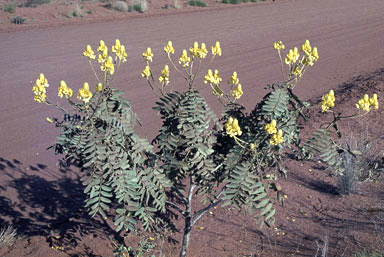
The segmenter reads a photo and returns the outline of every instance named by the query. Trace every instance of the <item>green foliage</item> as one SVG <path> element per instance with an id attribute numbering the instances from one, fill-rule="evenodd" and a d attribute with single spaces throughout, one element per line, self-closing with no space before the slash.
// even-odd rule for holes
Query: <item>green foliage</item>
<path id="1" fill-rule="evenodd" d="M 128 10 L 128 6 L 126 2 L 122 1 L 118 1 L 113 4 L 113 8 L 118 11 L 125 12 L 129 11 Z"/>
<path id="2" fill-rule="evenodd" d="M 299 144 L 298 137 L 300 129 L 297 125 L 297 117 L 305 106 L 296 107 L 303 104 L 291 91 L 286 84 L 275 84 L 269 87 L 272 91 L 265 96 L 261 102 L 256 105 L 253 111 L 249 114 L 245 113 L 245 108 L 238 104 L 229 104 L 225 107 L 223 115 L 224 120 L 231 116 L 239 119 L 239 124 L 243 131 L 241 139 L 247 142 L 252 142 L 255 146 L 254 150 L 237 144 L 230 144 L 227 137 L 220 138 L 216 149 L 221 149 L 219 152 L 221 160 L 225 163 L 225 168 L 222 173 L 226 183 L 223 199 L 225 200 L 224 205 L 232 205 L 239 209 L 245 208 L 249 210 L 251 214 L 255 213 L 262 223 L 264 222 L 268 225 L 274 223 L 274 218 L 275 210 L 270 196 L 270 192 L 276 192 L 278 201 L 283 202 L 278 183 L 276 181 L 279 175 L 285 176 L 286 172 L 282 164 L 282 145 L 275 146 L 270 144 L 270 137 L 265 129 L 265 125 L 272 120 L 276 120 L 278 127 L 284 131 L 285 146 L 289 148 Z M 228 149 L 228 145 L 233 147 Z"/>
<path id="3" fill-rule="evenodd" d="M 82 17 L 84 16 L 82 8 L 77 4 L 76 4 L 75 8 L 73 10 L 69 11 L 67 17 L 70 18 L 78 17 Z"/>
<path id="4" fill-rule="evenodd" d="M 305 142 L 304 146 L 304 150 L 305 154 L 309 154 L 309 158 L 318 157 L 324 162 L 331 166 L 336 166 L 339 164 L 337 146 L 333 140 L 331 131 L 326 129 L 320 128 L 313 133 L 309 139 Z"/>
<path id="5" fill-rule="evenodd" d="M 14 13 L 16 8 L 15 4 L 14 3 L 10 3 L 8 4 L 3 7 L 3 11 L 10 13 Z"/>
<path id="6" fill-rule="evenodd" d="M 139 12 L 144 13 L 148 8 L 146 0 L 141 0 L 137 3 L 136 3 L 131 6 L 129 6 L 129 11 L 133 10 Z"/>
<path id="7" fill-rule="evenodd" d="M 171 93 L 161 98 L 154 109 L 159 111 L 164 124 L 154 142 L 158 144 L 160 160 L 162 163 L 162 169 L 166 171 L 167 177 L 173 181 L 178 190 L 183 190 L 183 180 L 187 177 L 193 178 L 193 182 L 200 186 L 200 192 L 210 192 L 214 186 L 215 174 L 210 172 L 216 168 L 213 158 L 213 152 L 212 148 L 215 141 L 214 133 L 220 126 L 216 117 L 210 109 L 205 101 L 195 89 L 190 89 L 183 93 Z"/>
<path id="8" fill-rule="evenodd" d="M 39 5 L 46 4 L 51 2 L 51 0 L 29 0 L 25 3 L 25 7 L 37 7 L 37 5 Z"/>
<path id="9" fill-rule="evenodd" d="M 114 223 L 117 227 L 117 231 L 123 229 L 132 230 L 139 220 L 145 229 L 153 229 L 160 224 L 156 216 L 161 212 L 165 212 L 165 190 L 172 185 L 163 172 L 157 165 L 157 160 L 148 141 L 134 134 L 133 129 L 136 115 L 132 112 L 129 102 L 121 97 L 123 93 L 117 90 L 107 88 L 91 99 L 90 108 L 95 111 L 90 115 L 85 116 L 65 116 L 61 125 L 63 129 L 56 145 L 56 151 L 67 153 L 67 159 L 79 161 L 85 172 L 82 178 L 82 182 L 85 187 L 84 192 L 87 196 L 86 207 L 90 210 L 89 214 L 93 216 L 99 213 L 105 218 L 110 209 L 113 200 L 116 211 Z"/>
<path id="10" fill-rule="evenodd" d="M 222 0 L 221 3 L 226 4 L 236 4 L 245 3 L 252 2 L 256 2 L 259 0 Z"/>
<path id="11" fill-rule="evenodd" d="M 188 88 L 182 92 L 167 92 L 169 80 L 169 65 L 163 67 L 158 85 L 149 66 L 153 55 L 149 47 L 144 54 L 146 66 L 142 73 L 152 90 L 161 97 L 154 108 L 159 113 L 162 123 L 159 133 L 151 143 L 135 134 L 134 129 L 137 118 L 128 100 L 122 97 L 123 92 L 110 87 L 111 77 L 115 70 L 112 56 L 101 62 L 101 69 L 104 73 L 104 81 L 99 83 L 94 94 L 90 91 L 89 84 L 85 82 L 77 97 L 85 102 L 80 104 L 71 101 L 72 91 L 62 82 L 59 89 L 59 95 L 68 97 L 68 101 L 75 111 L 71 113 L 47 100 L 45 95 L 46 79 L 42 73 L 33 89 L 36 101 L 56 106 L 65 113 L 63 120 L 54 119 L 56 126 L 62 130 L 55 146 L 56 154 L 64 153 L 67 163 L 77 163 L 83 170 L 82 180 L 86 197 L 85 204 L 91 216 L 100 215 L 106 218 L 113 214 L 116 231 L 125 230 L 135 231 L 137 226 L 162 234 L 172 226 L 172 219 L 180 216 L 185 220 L 181 256 L 186 257 L 191 228 L 209 209 L 220 204 L 233 206 L 239 210 L 246 209 L 259 220 L 261 225 L 274 223 L 276 210 L 273 203 L 275 197 L 282 205 L 284 200 L 278 180 L 280 176 L 287 176 L 283 163 L 285 153 L 300 147 L 299 133 L 302 128 L 298 125 L 300 117 L 307 119 L 301 112 L 310 105 L 301 101 L 292 90 L 299 77 L 291 72 L 286 82 L 273 84 L 267 87 L 269 91 L 249 114 L 241 104 L 235 102 L 243 93 L 235 71 L 232 76 L 231 94 L 225 94 L 218 85 L 221 80 L 217 71 L 208 70 L 205 80 L 225 104 L 221 119 L 217 118 L 193 83 L 208 52 L 205 44 L 195 43 L 191 51 L 193 58 L 182 61 L 183 69 L 178 69 L 171 57 L 174 50 L 171 40 L 164 49 L 171 64 L 186 81 Z M 327 139 L 332 138 L 328 129 L 320 130 L 306 143 L 303 151 L 318 153 L 326 161 L 332 161 L 334 146 Z M 114 47 L 118 61 L 117 70 L 126 54 L 117 39 Z M 132 247 L 116 246 L 115 254 L 137 254 Z M 211 61 L 221 54 L 220 42 L 216 42 L 212 49 Z M 95 52 L 88 46 L 83 54 L 90 60 L 95 59 Z M 200 210 L 195 210 L 194 198 L 197 194 L 203 206 Z M 267 129 L 273 123 L 278 133 Z M 105 42 L 101 41 L 98 49 L 105 48 Z M 99 79 L 90 61 L 91 67 L 98 81 Z M 279 141 L 273 138 L 280 134 Z M 199 61 L 198 65 L 193 65 L 193 61 Z"/>
<path id="12" fill-rule="evenodd" d="M 147 257 L 145 256 L 155 257 L 155 255 L 154 254 L 150 255 L 151 251 L 152 253 L 155 247 L 156 247 L 156 243 L 149 238 L 143 234 L 136 230 L 134 231 L 136 235 L 140 236 L 140 240 L 136 246 L 126 246 L 122 244 L 119 245 L 119 244 L 114 241 L 113 242 L 114 246 L 115 244 L 115 248 L 113 251 L 113 256 L 118 257 L 126 257 L 130 256 L 139 257 Z M 161 257 L 163 256 L 158 256 Z"/>
<path id="13" fill-rule="evenodd" d="M 22 24 L 26 23 L 26 19 L 21 16 L 17 16 L 11 19 L 10 20 L 11 23 L 16 24 Z"/>
<path id="14" fill-rule="evenodd" d="M 188 5 L 193 6 L 206 7 L 207 5 L 206 3 L 200 0 L 190 0 L 189 2 L 188 0 Z"/>
<path id="15" fill-rule="evenodd" d="M 341 160 L 340 167 L 343 171 L 338 174 L 337 173 L 338 181 L 338 192 L 343 195 L 347 195 L 355 192 L 356 184 L 357 184 L 360 173 L 359 167 L 358 167 L 357 163 L 357 159 L 355 158 L 350 154 L 344 151 L 341 155 Z"/>

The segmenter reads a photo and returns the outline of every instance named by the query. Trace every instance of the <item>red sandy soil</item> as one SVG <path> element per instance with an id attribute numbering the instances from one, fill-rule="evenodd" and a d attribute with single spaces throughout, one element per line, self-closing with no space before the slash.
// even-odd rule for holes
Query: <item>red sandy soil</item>
<path id="1" fill-rule="evenodd" d="M 279 58 L 272 48 L 273 41 L 282 40 L 288 48 L 301 45 L 307 38 L 319 49 L 320 59 L 306 74 L 295 90 L 300 97 L 316 105 L 323 94 L 333 87 L 337 97 L 336 110 L 352 113 L 356 101 L 365 93 L 378 93 L 380 102 L 384 97 L 384 19 L 384 2 L 380 0 L 282 0 L 236 5 L 223 5 L 208 0 L 209 7 L 201 8 L 161 9 L 168 1 L 151 1 L 148 13 L 120 13 L 103 9 L 98 3 L 80 2 L 86 10 L 93 10 L 93 14 L 80 18 L 69 19 L 64 16 L 70 7 L 56 2 L 34 8 L 18 8 L 15 14 L 0 12 L 0 69 L 3 73 L 0 77 L 0 227 L 10 224 L 17 228 L 23 238 L 11 248 L 0 248 L 0 256 L 112 256 L 111 238 L 119 239 L 121 235 L 114 233 L 110 220 L 90 219 L 82 207 L 83 196 L 78 170 L 60 168 L 57 155 L 44 149 L 53 143 L 57 132 L 44 121 L 45 117 L 59 115 L 55 110 L 33 101 L 31 89 L 39 73 L 43 72 L 49 80 L 48 97 L 56 100 L 56 87 L 62 78 L 76 91 L 84 81 L 95 82 L 82 51 L 88 43 L 95 48 L 101 38 L 110 46 L 116 37 L 126 46 L 129 61 L 121 66 L 112 85 L 126 92 L 144 127 L 137 128 L 139 134 L 152 140 L 160 126 L 160 121 L 152 108 L 157 100 L 139 74 L 144 66 L 141 53 L 150 46 L 156 55 L 151 69 L 160 71 L 166 59 L 161 50 L 168 40 L 173 41 L 177 54 L 197 41 L 210 45 L 219 39 L 224 53 L 214 61 L 211 68 L 218 68 L 223 78 L 229 77 L 234 69 L 238 72 L 245 94 L 240 101 L 250 109 L 267 92 L 263 89 L 267 84 L 281 79 Z M 248 215 L 219 207 L 200 221 L 192 232 L 190 256 L 316 256 L 317 243 L 328 238 L 329 246 L 328 256 L 350 256 L 361 249 L 384 251 L 383 176 L 376 170 L 373 181 L 359 184 L 357 193 L 342 198 L 336 192 L 336 181 L 322 165 L 317 163 L 288 161 L 286 165 L 288 170 L 288 180 L 281 182 L 284 191 L 288 196 L 284 208 L 278 207 L 276 219 L 276 230 L 260 230 L 256 222 Z M 348 125 L 347 133 L 358 133 L 361 126 L 369 125 L 368 132 L 381 145 L 376 155 L 382 154 L 382 132 L 383 116 L 380 110 L 371 113 L 364 119 Z M 200 89 L 216 112 L 221 111 L 218 104 L 200 78 Z M 177 256 L 178 251 L 173 244 L 157 242 L 167 256 Z M 316 106 L 309 113 L 315 127 L 325 119 Z M 11 25 L 7 19 L 17 15 L 28 18 L 27 25 Z M 182 90 L 182 80 L 171 74 L 171 83 L 175 89 Z M 53 250 L 50 246 L 63 246 L 65 251 Z M 132 235 L 126 235 L 126 242 L 132 239 Z"/>

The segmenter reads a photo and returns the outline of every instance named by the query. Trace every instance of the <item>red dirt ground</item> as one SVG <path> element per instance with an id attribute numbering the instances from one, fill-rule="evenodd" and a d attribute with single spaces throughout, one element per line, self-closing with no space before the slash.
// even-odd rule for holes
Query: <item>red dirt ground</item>
<path id="1" fill-rule="evenodd" d="M 109 12 L 89 2 L 80 3 L 85 10 L 92 9 L 94 13 L 82 18 L 71 19 L 63 17 L 69 7 L 56 2 L 34 8 L 17 8 L 17 12 L 11 15 L 0 11 L 0 37 L 1 69 L 0 85 L 0 228 L 11 223 L 25 237 L 13 247 L 0 249 L 0 256 L 14 257 L 25 256 L 112 256 L 111 238 L 119 238 L 109 221 L 88 218 L 82 206 L 82 188 L 77 170 L 67 170 L 59 167 L 58 158 L 53 152 L 44 150 L 55 141 L 56 130 L 44 122 L 45 117 L 59 115 L 53 109 L 33 101 L 31 89 L 39 73 L 43 72 L 49 80 L 48 96 L 54 100 L 57 85 L 63 78 L 76 92 L 85 80 L 93 83 L 94 79 L 82 52 L 86 44 L 95 46 L 101 38 L 110 46 L 116 37 L 127 47 L 128 62 L 121 66 L 113 86 L 125 91 L 144 125 L 137 133 L 152 140 L 160 126 L 160 121 L 151 108 L 157 100 L 139 74 L 144 66 L 141 54 L 148 46 L 155 52 L 153 70 L 160 70 L 166 60 L 161 48 L 171 39 L 178 53 L 195 41 L 206 42 L 209 46 L 219 39 L 223 49 L 223 55 L 215 60 L 211 68 L 218 68 L 222 77 L 229 77 L 234 69 L 238 72 L 245 93 L 241 100 L 250 109 L 265 93 L 264 86 L 281 79 L 279 59 L 272 47 L 273 41 L 282 40 L 288 48 L 301 45 L 306 38 L 319 49 L 320 59 L 306 74 L 295 90 L 301 98 L 317 105 L 322 94 L 333 88 L 337 96 L 336 110 L 351 113 L 355 103 L 362 94 L 377 92 L 380 102 L 384 97 L 384 18 L 384 2 L 380 0 L 287 0 L 236 5 L 222 5 L 210 0 L 208 8 L 161 9 L 168 1 L 152 1 L 146 14 Z M 277 230 L 259 230 L 255 221 L 247 215 L 218 208 L 196 224 L 205 228 L 192 230 L 190 256 L 315 256 L 318 244 L 328 236 L 329 246 L 328 256 L 350 256 L 361 249 L 384 251 L 384 192 L 383 177 L 377 172 L 373 181 L 359 184 L 357 194 L 341 197 L 335 193 L 336 180 L 319 164 L 288 161 L 288 181 L 282 181 L 283 190 L 288 196 L 284 208 L 278 207 L 276 224 Z M 382 128 L 384 120 L 381 110 L 370 113 L 361 123 L 350 123 L 347 131 L 358 132 L 361 125 L 369 124 L 369 133 L 379 144 L 383 142 Z M 200 79 L 201 90 L 215 111 L 221 110 Z M 29 22 L 25 25 L 8 24 L 8 18 L 14 15 L 26 16 Z M 162 246 L 165 256 L 177 256 L 178 250 L 171 244 L 165 242 Z M 315 126 L 322 122 L 324 116 L 314 107 L 309 113 Z M 171 74 L 171 84 L 183 85 L 180 79 Z M 65 251 L 53 250 L 49 245 L 64 246 Z M 62 235 L 58 241 L 51 235 Z M 376 155 L 383 153 L 380 147 Z M 181 91 L 183 86 L 174 86 Z"/>

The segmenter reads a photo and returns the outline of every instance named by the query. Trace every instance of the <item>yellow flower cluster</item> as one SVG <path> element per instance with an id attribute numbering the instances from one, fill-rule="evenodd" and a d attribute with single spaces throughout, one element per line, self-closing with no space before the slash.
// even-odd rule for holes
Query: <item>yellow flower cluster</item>
<path id="1" fill-rule="evenodd" d="M 230 117 L 229 118 L 225 125 L 226 132 L 230 137 L 241 136 L 242 132 L 241 129 L 238 124 L 238 120 L 234 118 Z"/>
<path id="2" fill-rule="evenodd" d="M 232 96 L 236 99 L 238 99 L 243 95 L 242 86 L 241 84 L 238 84 L 236 88 L 232 91 Z"/>
<path id="3" fill-rule="evenodd" d="M 280 128 L 277 132 L 277 133 L 272 134 L 270 141 L 271 146 L 272 145 L 276 145 L 280 144 L 284 142 L 283 132 Z"/>
<path id="4" fill-rule="evenodd" d="M 126 62 L 126 60 L 127 54 L 125 50 L 125 46 L 121 44 L 119 39 L 117 39 L 115 40 L 115 44 L 116 45 L 112 46 L 112 52 L 116 54 L 116 56 L 120 61 L 125 62 Z M 111 75 L 113 74 L 112 72 Z"/>
<path id="5" fill-rule="evenodd" d="M 271 123 L 265 125 L 264 129 L 266 130 L 268 134 L 273 134 L 277 133 L 277 131 L 276 127 L 277 123 L 276 120 L 272 120 Z"/>
<path id="6" fill-rule="evenodd" d="M 370 99 L 368 94 L 365 94 L 363 98 L 359 100 L 356 106 L 357 109 L 361 109 L 367 112 L 369 112 L 372 106 L 377 110 L 379 108 L 378 97 L 377 99 L 377 94 L 373 94 L 373 95 Z"/>
<path id="7" fill-rule="evenodd" d="M 98 55 L 98 62 L 102 64 L 103 63 L 106 61 L 109 55 L 108 50 L 109 49 L 105 47 L 104 49 L 103 47 L 103 51 L 99 53 L 101 54 Z"/>
<path id="8" fill-rule="evenodd" d="M 201 47 L 199 49 L 199 45 L 198 42 L 194 42 L 194 45 L 189 50 L 190 53 L 193 57 L 203 59 L 207 56 L 208 52 L 207 48 L 206 47 L 205 43 L 201 43 Z"/>
<path id="9" fill-rule="evenodd" d="M 105 49 L 108 49 L 104 41 L 102 40 L 99 41 L 99 46 L 97 50 L 99 52 L 104 52 Z"/>
<path id="10" fill-rule="evenodd" d="M 102 83 L 98 83 L 96 86 L 96 90 L 97 92 L 101 92 L 103 89 L 103 84 Z"/>
<path id="11" fill-rule="evenodd" d="M 216 41 L 214 46 L 211 47 L 212 56 L 213 54 L 214 56 L 217 55 L 221 56 L 222 54 L 221 45 L 220 47 L 220 42 L 218 41 Z"/>
<path id="12" fill-rule="evenodd" d="M 273 46 L 273 49 L 278 50 L 284 50 L 285 48 L 284 43 L 283 45 L 282 41 L 277 41 L 279 42 L 275 42 Z"/>
<path id="13" fill-rule="evenodd" d="M 150 62 L 152 62 L 153 54 L 151 48 L 148 47 L 146 51 L 146 53 L 145 51 L 142 55 L 145 60 L 145 61 Z"/>
<path id="14" fill-rule="evenodd" d="M 239 79 L 237 75 L 237 73 L 238 72 L 234 71 L 232 76 L 228 79 L 228 84 L 231 85 L 237 85 L 239 83 Z"/>
<path id="15" fill-rule="evenodd" d="M 334 107 L 334 103 L 335 99 L 334 92 L 333 90 L 330 90 L 329 93 L 326 94 L 322 96 L 322 100 L 321 107 L 322 112 L 328 111 L 330 108 Z"/>
<path id="16" fill-rule="evenodd" d="M 109 72 L 111 76 L 112 75 L 113 75 L 115 71 L 115 64 L 112 57 L 109 54 L 108 48 L 103 40 L 99 40 L 99 46 L 96 50 L 100 53 L 99 54 L 97 59 L 100 64 L 100 69 L 105 72 Z M 112 52 L 116 54 L 115 60 L 118 58 L 120 62 L 126 62 L 126 60 L 127 54 L 125 50 L 125 46 L 121 44 L 119 39 L 116 39 L 115 43 L 116 44 L 112 46 Z M 88 44 L 86 48 L 86 51 L 83 52 L 83 55 L 88 57 L 90 59 L 95 59 L 95 55 L 92 49 Z"/>
<path id="17" fill-rule="evenodd" d="M 165 54 L 166 52 L 169 56 L 170 53 L 174 54 L 175 51 L 173 46 L 172 41 L 168 41 L 167 45 L 164 47 Z"/>
<path id="18" fill-rule="evenodd" d="M 73 96 L 73 90 L 71 88 L 67 87 L 67 85 L 65 81 L 61 80 L 60 85 L 58 88 L 58 97 L 62 98 L 64 95 L 67 99 L 68 98 Z"/>
<path id="19" fill-rule="evenodd" d="M 113 60 L 111 56 L 108 56 L 108 57 L 105 62 L 102 63 L 101 68 L 102 71 L 105 71 L 110 73 L 110 75 L 113 75 L 115 70 Z"/>
<path id="20" fill-rule="evenodd" d="M 285 58 L 285 63 L 289 65 L 296 63 L 300 56 L 299 51 L 298 53 L 298 48 L 296 47 L 292 50 L 291 48 Z"/>
<path id="21" fill-rule="evenodd" d="M 283 132 L 280 128 L 278 131 L 276 127 L 277 123 L 276 120 L 272 120 L 269 124 L 266 124 L 264 128 L 267 132 L 268 134 L 272 135 L 270 139 L 270 144 L 273 145 L 277 145 L 284 142 Z"/>
<path id="22" fill-rule="evenodd" d="M 316 47 L 312 48 L 310 44 L 309 40 L 306 40 L 304 44 L 302 45 L 301 50 L 305 53 L 305 57 L 303 61 L 303 64 L 306 65 L 313 66 L 314 62 L 316 62 L 319 58 L 318 52 Z"/>
<path id="23" fill-rule="evenodd" d="M 149 68 L 148 64 L 142 72 L 141 75 L 142 77 L 147 79 L 149 78 L 151 74 L 150 67 Z"/>
<path id="24" fill-rule="evenodd" d="M 236 85 L 236 87 L 232 92 L 232 96 L 236 99 L 238 99 L 243 95 L 242 86 L 243 85 L 239 84 L 239 79 L 235 70 L 232 75 L 228 80 L 228 84 L 231 85 Z"/>
<path id="25" fill-rule="evenodd" d="M 89 58 L 90 59 L 95 59 L 96 55 L 95 57 L 95 54 L 90 45 L 88 45 L 87 44 L 86 49 L 83 53 L 83 55 Z"/>
<path id="26" fill-rule="evenodd" d="M 89 85 L 86 81 L 83 85 L 83 87 L 79 89 L 77 97 L 80 100 L 85 101 L 83 102 L 88 103 L 92 97 L 93 95 L 91 91 L 90 90 Z"/>
<path id="27" fill-rule="evenodd" d="M 182 52 L 181 57 L 180 55 L 178 63 L 183 65 L 183 67 L 185 67 L 189 66 L 189 64 L 191 60 L 192 59 L 188 56 L 187 51 L 185 48 Z"/>
<path id="28" fill-rule="evenodd" d="M 317 48 L 311 46 L 309 40 L 306 40 L 300 49 L 304 54 L 304 55 L 300 62 L 299 61 L 299 65 L 303 64 L 303 67 L 295 67 L 292 71 L 293 75 L 298 76 L 300 76 L 303 70 L 304 66 L 313 66 L 313 65 L 319 58 L 319 56 Z M 295 48 L 289 50 L 284 60 L 287 65 L 293 65 L 299 60 L 300 56 L 299 50 L 296 46 Z M 279 50 L 279 51 L 285 48 L 285 47 L 281 41 L 274 43 L 273 48 Z"/>
<path id="29" fill-rule="evenodd" d="M 41 73 L 36 81 L 35 85 L 33 86 L 32 90 L 34 94 L 34 100 L 40 103 L 46 101 L 46 88 L 49 87 L 48 81 L 45 77 L 43 73 Z"/>
<path id="30" fill-rule="evenodd" d="M 161 74 L 159 78 L 159 82 L 164 86 L 164 85 L 168 85 L 169 83 L 169 69 L 168 65 L 165 65 L 163 71 L 162 69 Z"/>
<path id="31" fill-rule="evenodd" d="M 217 86 L 218 85 L 219 85 L 222 80 L 222 78 L 218 76 L 219 72 L 216 68 L 214 72 L 214 74 L 210 68 L 204 78 L 204 83 L 209 83 Z"/>

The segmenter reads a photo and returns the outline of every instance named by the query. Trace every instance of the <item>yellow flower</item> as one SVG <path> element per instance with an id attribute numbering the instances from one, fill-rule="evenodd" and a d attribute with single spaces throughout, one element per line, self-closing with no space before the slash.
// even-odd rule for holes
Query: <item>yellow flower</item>
<path id="1" fill-rule="evenodd" d="M 118 39 L 115 40 L 115 44 L 116 45 L 112 46 L 112 52 L 117 54 L 120 50 L 121 46 L 120 40 Z"/>
<path id="2" fill-rule="evenodd" d="M 119 59 L 119 60 L 123 62 L 123 63 L 127 61 L 126 59 L 127 55 L 126 51 L 125 50 L 125 46 L 123 45 L 121 45 L 119 49 L 116 51 L 116 55 Z"/>
<path id="3" fill-rule="evenodd" d="M 217 55 L 221 56 L 222 55 L 222 51 L 220 46 L 220 42 L 218 41 L 216 41 L 215 45 L 211 47 L 212 56 L 213 55 Z"/>
<path id="4" fill-rule="evenodd" d="M 143 71 L 142 70 L 141 76 L 144 78 L 148 79 L 151 74 L 150 67 L 147 65 Z"/>
<path id="5" fill-rule="evenodd" d="M 43 73 L 41 73 L 36 81 L 34 86 L 33 86 L 32 90 L 34 94 L 34 100 L 40 103 L 46 101 L 46 88 L 49 87 L 48 81 L 45 77 Z"/>
<path id="6" fill-rule="evenodd" d="M 38 83 L 44 86 L 45 87 L 49 87 L 48 81 L 45 77 L 43 73 L 40 73 L 38 80 L 35 82 Z"/>
<path id="7" fill-rule="evenodd" d="M 301 50 L 307 55 L 311 55 L 312 48 L 310 44 L 309 40 L 306 40 L 304 44 L 302 45 Z"/>
<path id="8" fill-rule="evenodd" d="M 104 41 L 102 40 L 100 40 L 98 49 L 96 50 L 102 53 L 106 50 L 104 49 L 108 49 L 107 46 L 106 46 Z"/>
<path id="9" fill-rule="evenodd" d="M 204 83 L 213 83 L 214 79 L 214 77 L 211 69 L 208 69 L 207 73 L 204 78 Z"/>
<path id="10" fill-rule="evenodd" d="M 152 49 L 148 47 L 146 51 L 146 53 L 145 51 L 142 55 L 145 60 L 145 61 L 149 62 L 152 62 L 153 54 L 151 50 Z"/>
<path id="11" fill-rule="evenodd" d="M 374 106 L 374 109 L 376 109 L 376 111 L 379 107 L 378 99 L 377 98 L 377 94 L 373 94 L 372 98 L 370 98 L 370 104 Z"/>
<path id="12" fill-rule="evenodd" d="M 161 74 L 159 78 L 159 82 L 163 85 L 168 85 L 169 83 L 169 69 L 168 65 L 165 65 L 163 71 L 162 69 Z"/>
<path id="13" fill-rule="evenodd" d="M 225 125 L 226 133 L 231 137 L 237 136 L 241 136 L 242 133 L 241 129 L 238 124 L 238 120 L 234 118 L 230 117 L 229 118 Z"/>
<path id="14" fill-rule="evenodd" d="M 68 98 L 73 96 L 73 91 L 72 89 L 67 87 L 67 85 L 65 81 L 61 80 L 60 85 L 58 89 L 58 97 L 62 98 L 64 95 L 67 99 Z"/>
<path id="15" fill-rule="evenodd" d="M 251 143 L 250 145 L 250 149 L 253 150 L 255 148 L 255 144 Z"/>
<path id="16" fill-rule="evenodd" d="M 273 45 L 273 49 L 277 50 L 281 50 L 285 49 L 285 47 L 283 43 L 281 42 L 283 41 L 277 41 L 279 42 L 275 42 Z"/>
<path id="17" fill-rule="evenodd" d="M 273 134 L 270 140 L 270 144 L 273 145 L 277 145 L 284 142 L 283 132 L 280 128 L 280 130 L 278 130 L 278 132 Z"/>
<path id="18" fill-rule="evenodd" d="M 102 53 L 98 55 L 98 61 L 99 63 L 103 63 L 107 60 L 108 54 L 108 48 L 103 48 L 105 49 L 101 52 Z"/>
<path id="19" fill-rule="evenodd" d="M 208 51 L 206 47 L 205 43 L 201 43 L 201 47 L 198 51 L 198 57 L 201 59 L 207 58 L 206 57 L 208 53 Z"/>
<path id="20" fill-rule="evenodd" d="M 101 92 L 103 88 L 103 84 L 102 83 L 98 83 L 96 86 L 96 90 L 97 92 Z"/>
<path id="21" fill-rule="evenodd" d="M 84 101 L 86 103 L 88 103 L 92 97 L 92 91 L 91 93 L 89 89 L 89 85 L 86 81 L 83 85 L 83 87 L 79 89 L 77 97 L 78 99 Z"/>
<path id="22" fill-rule="evenodd" d="M 375 108 L 373 109 L 378 109 L 379 107 L 378 101 L 377 98 L 377 94 L 373 94 L 373 95 L 370 99 L 368 95 L 369 94 L 365 94 L 363 98 L 359 100 L 356 106 L 357 109 L 361 109 L 367 112 L 369 112 L 372 106 Z"/>
<path id="23" fill-rule="evenodd" d="M 242 88 L 241 84 L 238 84 L 235 90 L 232 91 L 232 95 L 235 99 L 239 99 L 243 94 Z"/>
<path id="24" fill-rule="evenodd" d="M 221 88 L 217 85 L 215 85 L 215 86 L 212 93 L 214 93 L 212 94 L 220 97 L 223 96 L 223 92 Z"/>
<path id="25" fill-rule="evenodd" d="M 237 73 L 235 70 L 232 75 L 228 80 L 228 84 L 231 85 L 237 85 L 239 82 L 239 77 L 238 79 Z"/>
<path id="26" fill-rule="evenodd" d="M 189 66 L 189 63 L 191 59 L 190 58 L 187 53 L 187 50 L 184 49 L 182 52 L 182 53 L 179 59 L 179 64 L 182 64 L 184 68 L 185 67 Z"/>
<path id="27" fill-rule="evenodd" d="M 318 52 L 317 47 L 314 47 L 312 51 L 311 55 L 315 60 L 316 62 L 319 58 L 319 56 Z"/>
<path id="28" fill-rule="evenodd" d="M 297 63 L 295 62 L 299 59 L 300 55 L 298 52 L 298 50 L 296 46 L 293 50 L 291 48 L 285 58 L 285 63 L 288 64 L 292 64 Z"/>
<path id="29" fill-rule="evenodd" d="M 172 41 L 168 41 L 167 45 L 164 47 L 164 49 L 165 53 L 170 54 L 170 53 L 174 54 L 174 50 L 175 51 L 173 47 Z"/>
<path id="30" fill-rule="evenodd" d="M 216 68 L 215 70 L 214 73 L 213 77 L 214 76 L 215 83 L 213 84 L 219 85 L 222 80 L 221 76 L 220 78 L 218 74 L 220 73 L 219 72 Z"/>
<path id="31" fill-rule="evenodd" d="M 312 51 L 313 52 L 309 52 L 307 53 L 306 51 L 306 55 L 303 61 L 303 64 L 306 65 L 313 66 L 313 65 L 319 58 L 318 52 L 316 47 L 314 47 Z"/>
<path id="32" fill-rule="evenodd" d="M 193 48 L 192 46 L 189 50 L 190 54 L 194 57 L 198 57 L 199 55 L 199 51 L 198 42 L 194 42 Z"/>
<path id="33" fill-rule="evenodd" d="M 94 59 L 96 58 L 95 54 L 90 45 L 88 45 L 87 44 L 86 49 L 83 53 L 83 55 L 89 58 L 90 59 Z"/>
<path id="34" fill-rule="evenodd" d="M 111 56 L 108 56 L 107 60 L 101 65 L 101 70 L 106 72 L 110 72 L 110 75 L 113 75 L 114 71 L 114 65 L 113 60 Z"/>
<path id="35" fill-rule="evenodd" d="M 53 123 L 53 120 L 51 118 L 47 117 L 46 116 L 46 121 L 49 123 Z"/>
<path id="36" fill-rule="evenodd" d="M 330 90 L 329 93 L 326 94 L 322 96 L 322 100 L 321 107 L 322 112 L 328 111 L 330 108 L 334 107 L 334 103 L 335 99 L 334 92 L 333 90 Z"/>
<path id="37" fill-rule="evenodd" d="M 272 120 L 271 123 L 265 125 L 264 129 L 266 130 L 268 134 L 275 134 L 277 132 L 276 125 L 277 124 L 276 120 Z"/>
<path id="38" fill-rule="evenodd" d="M 220 78 L 218 74 L 220 72 L 216 69 L 213 74 L 211 69 L 210 68 L 204 78 L 204 82 L 207 84 L 208 83 L 216 85 L 220 84 L 221 80 L 222 82 L 222 78 Z"/>

